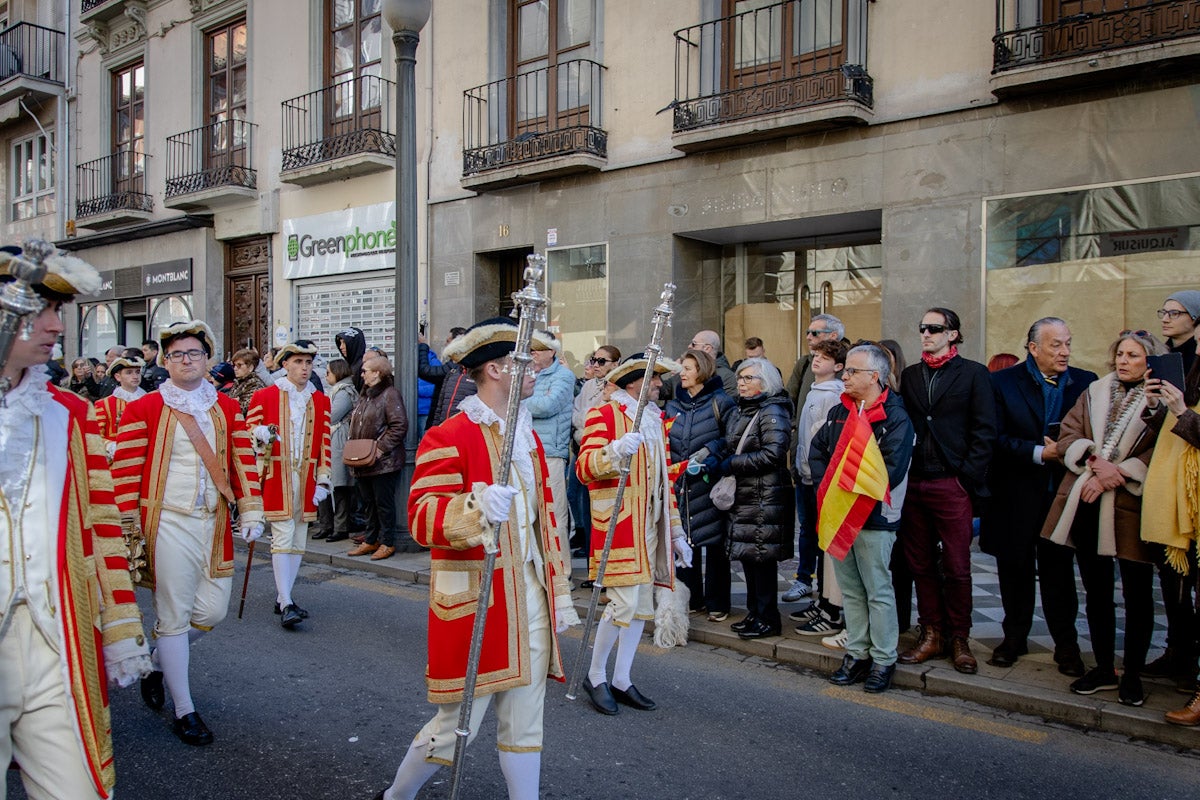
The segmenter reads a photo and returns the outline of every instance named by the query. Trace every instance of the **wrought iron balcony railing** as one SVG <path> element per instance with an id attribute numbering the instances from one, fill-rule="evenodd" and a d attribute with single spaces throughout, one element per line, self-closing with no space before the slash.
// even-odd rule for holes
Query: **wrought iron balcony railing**
<path id="1" fill-rule="evenodd" d="M 579 59 L 512 76 L 464 91 L 463 126 L 463 174 L 467 176 L 502 167 L 572 154 L 588 154 L 604 158 L 607 153 L 607 134 L 602 124 L 604 66 L 594 61 Z"/>
<path id="2" fill-rule="evenodd" d="M 21 22 L 4 29 L 0 34 L 0 83 L 15 77 L 26 76 L 59 84 L 63 83 L 60 55 L 64 42 L 64 34 L 59 31 L 25 22 Z"/>
<path id="3" fill-rule="evenodd" d="M 1162 42 L 1200 34 L 1200 0 L 1052 0 L 1038 5 L 1036 16 L 1022 13 L 1025 5 L 1013 0 L 997 0 L 997 34 L 993 37 L 994 53 L 994 73 L 1013 68 L 1099 53 L 1125 47 Z"/>
<path id="4" fill-rule="evenodd" d="M 394 157 L 396 152 L 394 125 L 394 82 L 375 76 L 363 76 L 338 83 L 283 102 L 283 139 L 282 168 L 285 172 L 356 154 L 373 153 Z"/>
<path id="5" fill-rule="evenodd" d="M 221 187 L 256 188 L 256 172 L 252 163 L 254 133 L 257 126 L 244 120 L 236 119 L 221 121 L 168 137 L 166 141 L 167 153 L 165 197 L 169 198 Z"/>
<path id="6" fill-rule="evenodd" d="M 114 2 L 114 0 L 81 0 L 81 13 L 86 13 L 109 2 Z"/>
<path id="7" fill-rule="evenodd" d="M 867 16 L 865 0 L 789 0 L 682 29 L 675 32 L 675 70 L 674 131 L 679 132 L 850 99 L 870 109 L 873 103 L 873 80 L 866 70 Z"/>
<path id="8" fill-rule="evenodd" d="M 76 166 L 76 217 L 81 218 L 117 211 L 152 212 L 154 199 L 146 191 L 145 168 L 147 155 L 138 150 L 123 149 L 108 156 Z"/>

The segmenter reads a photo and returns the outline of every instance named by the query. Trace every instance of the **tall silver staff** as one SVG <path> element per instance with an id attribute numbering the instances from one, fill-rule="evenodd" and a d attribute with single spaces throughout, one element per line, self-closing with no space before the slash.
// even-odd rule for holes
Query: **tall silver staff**
<path id="1" fill-rule="evenodd" d="M 585 623 L 582 632 L 581 644 L 573 666 L 566 696 L 570 700 L 575 700 L 581 683 L 584 662 L 595 623 L 600 594 L 603 589 L 603 582 L 628 480 L 632 458 L 632 454 L 622 458 L 618 465 L 619 477 L 611 516 L 592 589 L 592 594 Z M 661 302 L 652 312 L 653 333 L 650 344 L 646 348 L 647 364 L 633 420 L 635 430 L 640 430 L 643 412 L 648 402 L 651 378 L 662 349 L 661 345 L 665 328 L 670 327 L 670 319 L 673 313 L 673 303 L 676 286 L 667 282 L 660 296 Z"/>
<path id="2" fill-rule="evenodd" d="M 535 322 L 544 322 L 547 300 L 536 287 L 545 270 L 545 258 L 537 253 L 527 256 L 527 266 L 524 272 L 525 287 L 512 295 L 519 318 L 507 406 L 504 437 L 499 465 L 494 479 L 499 484 L 509 484 L 516 427 L 525 374 L 531 361 L 530 346 Z M 458 722 L 455 732 L 456 737 L 450 792 L 451 800 L 457 800 L 461 786 L 466 747 L 470 733 L 470 721 L 493 578 L 497 548 L 494 544 L 485 548 L 485 558 L 480 579 L 479 591 Z M 497 523 L 493 529 L 492 540 L 497 541 L 503 523 Z"/>
<path id="3" fill-rule="evenodd" d="M 30 240 L 25 243 L 24 256 L 19 256 L 8 253 L 0 253 L 0 265 L 7 265 L 8 271 L 15 279 L 0 288 L 0 372 L 5 368 L 23 318 L 41 311 L 46 302 L 33 289 L 33 285 L 44 279 L 47 269 L 43 262 L 45 257 L 54 252 L 53 246 L 39 240 Z M 0 400 L 12 387 L 10 379 L 0 374 Z M 19 335 L 29 338 L 27 332 Z"/>

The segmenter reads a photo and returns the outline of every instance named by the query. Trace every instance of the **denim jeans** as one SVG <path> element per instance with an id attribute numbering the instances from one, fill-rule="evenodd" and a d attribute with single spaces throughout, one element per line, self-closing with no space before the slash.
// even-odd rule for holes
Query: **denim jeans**
<path id="1" fill-rule="evenodd" d="M 817 567 L 818 549 L 816 489 L 815 485 L 799 483 L 795 490 L 796 497 L 797 533 L 797 563 L 796 577 L 810 584 L 814 583 L 813 575 Z"/>
<path id="2" fill-rule="evenodd" d="M 844 598 L 843 613 L 848 637 L 846 651 L 857 660 L 870 656 L 877 665 L 886 666 L 896 662 L 899 631 L 895 609 L 895 598 L 889 565 L 896 534 L 892 531 L 862 529 L 843 561 L 833 560 L 835 575 L 841 587 Z"/>

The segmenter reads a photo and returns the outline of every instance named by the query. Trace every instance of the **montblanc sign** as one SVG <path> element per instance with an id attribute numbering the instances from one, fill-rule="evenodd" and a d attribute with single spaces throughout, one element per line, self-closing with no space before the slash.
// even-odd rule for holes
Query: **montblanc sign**
<path id="1" fill-rule="evenodd" d="M 190 292 L 192 288 L 192 259 L 186 258 L 141 266 L 141 283 L 144 296 L 184 293 Z"/>
<path id="2" fill-rule="evenodd" d="M 396 227 L 395 202 L 388 202 L 305 217 L 283 220 L 283 232 L 286 245 L 284 277 L 291 279 L 395 268 Z"/>

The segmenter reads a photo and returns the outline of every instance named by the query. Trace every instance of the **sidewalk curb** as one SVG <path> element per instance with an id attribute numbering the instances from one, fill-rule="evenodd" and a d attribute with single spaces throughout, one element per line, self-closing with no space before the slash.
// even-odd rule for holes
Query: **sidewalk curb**
<path id="1" fill-rule="evenodd" d="M 1116 702 L 1115 693 L 1090 696 L 1073 695 L 1064 684 L 1061 690 L 1005 679 L 1015 674 L 1016 668 L 1000 669 L 986 664 L 979 652 L 980 674 L 964 676 L 942 661 L 913 666 L 898 665 L 892 685 L 934 696 L 957 698 L 1002 711 L 1016 713 L 1088 731 L 1096 731 L 1189 750 L 1200 750 L 1200 728 L 1185 728 L 1164 722 L 1160 708 L 1122 706 Z M 692 617 L 688 641 L 705 644 L 826 675 L 833 673 L 845 653 L 824 647 L 816 637 L 806 638 L 790 635 L 743 641 L 724 623 L 712 623 Z M 398 554 L 382 561 L 346 556 L 350 542 L 328 544 L 320 540 L 309 542 L 303 561 L 313 564 L 374 574 L 413 584 L 430 584 L 429 554 Z M 1146 680 L 1147 692 L 1179 699 L 1171 707 L 1181 707 L 1186 698 L 1161 685 Z M 581 618 L 586 613 L 591 591 L 577 589 L 573 599 Z M 1053 670 L 1052 664 L 1034 666 L 1034 670 Z M 729 617 L 733 621 L 745 611 L 735 610 Z M 653 632 L 653 622 L 647 624 L 647 632 Z M 259 554 L 269 560 L 265 547 Z M 245 545 L 238 540 L 238 549 L 245 550 Z"/>

